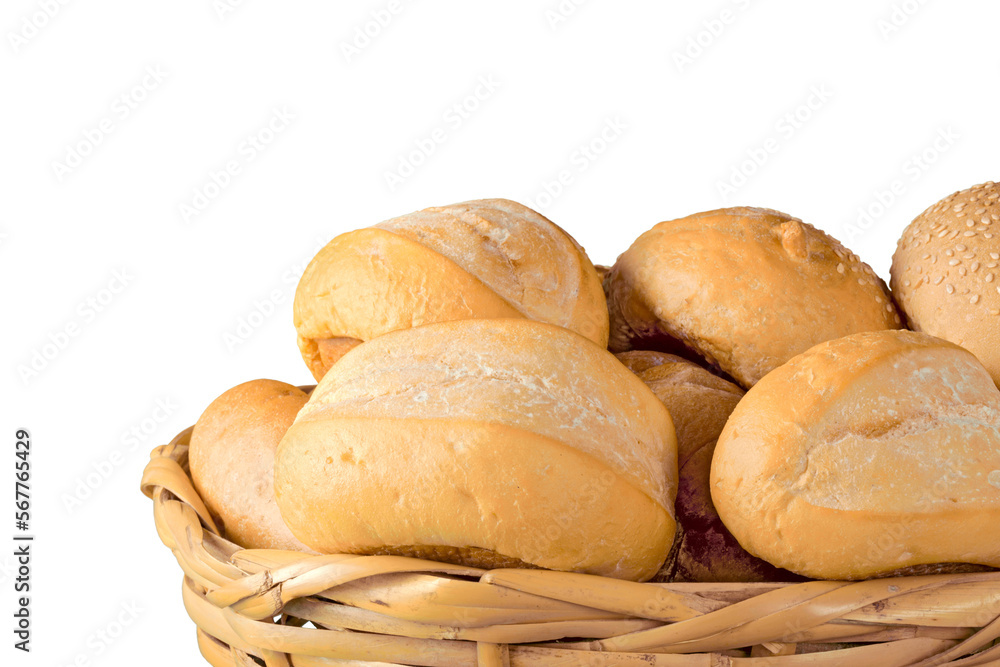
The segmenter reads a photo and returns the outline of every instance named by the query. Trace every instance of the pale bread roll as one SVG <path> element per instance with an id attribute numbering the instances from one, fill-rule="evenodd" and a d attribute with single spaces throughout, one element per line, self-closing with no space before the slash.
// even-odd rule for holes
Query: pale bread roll
<path id="1" fill-rule="evenodd" d="M 306 404 L 309 395 L 292 385 L 272 380 L 260 379 L 241 384 L 228 390 L 211 403 L 197 421 L 190 440 L 189 465 L 194 487 L 213 515 L 218 518 L 226 539 L 246 548 L 263 548 L 307 550 L 291 533 L 282 519 L 274 498 L 273 473 L 276 448 L 301 408 Z"/>
<path id="2" fill-rule="evenodd" d="M 677 481 L 677 450 L 670 414 L 652 392 L 609 353 L 580 336 L 562 328 L 525 319 L 455 321 L 396 331 L 357 346 L 332 367 L 279 445 L 274 485 L 283 517 L 298 538 L 319 552 L 400 553 L 487 567 L 527 565 L 638 580 L 650 579 L 663 561 L 674 537 L 673 507 Z"/>
<path id="3" fill-rule="evenodd" d="M 817 343 L 862 331 L 899 328 L 902 322 L 884 282 L 860 259 L 827 234 L 787 214 L 765 209 L 741 207 L 711 211 L 658 224 L 642 235 L 618 259 L 606 279 L 611 315 L 610 349 L 615 353 L 632 349 L 655 349 L 702 361 L 727 374 L 744 387 L 750 387 L 771 370 Z"/>
<path id="4" fill-rule="evenodd" d="M 730 415 L 745 393 L 741 388 L 680 357 L 660 352 L 630 351 L 615 356 L 649 386 L 670 412 L 675 428 L 678 446 L 679 483 L 676 505 L 677 520 L 682 534 L 668 572 L 660 572 L 658 579 L 692 582 L 759 582 L 793 580 L 795 576 L 747 553 L 722 523 L 711 500 L 709 475 L 716 443 Z"/>
<path id="5" fill-rule="evenodd" d="M 534 210 L 507 199 L 486 199 L 427 209 L 336 237 L 316 255 L 302 275 L 294 300 L 294 319 L 301 355 L 318 381 L 338 358 L 357 344 L 388 332 L 434 322 L 476 318 L 527 318 L 559 325 L 577 332 L 604 347 L 608 337 L 608 313 L 600 279 L 583 249 L 564 231 Z"/>
<path id="6" fill-rule="evenodd" d="M 824 579 L 859 579 L 903 568 L 940 563 L 969 563 L 1000 567 L 1000 394 L 985 368 L 970 352 L 945 341 L 908 330 L 857 334 L 818 345 L 767 375 L 738 403 L 719 440 L 711 469 L 712 497 L 723 521 L 748 551 L 778 566 L 809 576 Z"/>
<path id="7" fill-rule="evenodd" d="M 948 196 L 925 211 L 903 231 L 893 258 L 891 273 L 892 289 L 912 328 L 951 341 L 973 352 L 989 371 L 996 384 L 1000 387 L 1000 184 L 988 182 Z"/>

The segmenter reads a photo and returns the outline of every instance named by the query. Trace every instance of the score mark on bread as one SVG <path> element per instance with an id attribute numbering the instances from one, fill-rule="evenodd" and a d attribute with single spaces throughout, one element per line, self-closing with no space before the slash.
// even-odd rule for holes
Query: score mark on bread
<path id="1" fill-rule="evenodd" d="M 818 345 L 773 371 L 752 388 L 737 406 L 720 437 L 712 467 L 712 497 L 723 521 L 748 551 L 774 564 L 810 577 L 828 579 L 858 579 L 904 568 L 942 563 L 966 563 L 1000 567 L 1000 496 L 990 479 L 1000 466 L 1000 393 L 982 364 L 967 350 L 928 335 L 904 330 L 857 334 Z"/>
<path id="2" fill-rule="evenodd" d="M 365 341 L 391 331 L 435 322 L 474 318 L 527 318 L 559 325 L 579 333 L 603 347 L 607 344 L 608 316 L 600 279 L 583 249 L 566 232 L 532 209 L 507 199 L 486 199 L 426 209 L 335 237 L 309 264 L 298 286 L 293 307 L 300 352 L 317 381 L 349 347 L 329 341 Z"/>
<path id="3" fill-rule="evenodd" d="M 650 390 L 606 351 L 581 336 L 560 327 L 524 319 L 491 320 L 473 319 L 432 324 L 385 334 L 354 348 L 330 369 L 282 441 L 277 456 L 275 483 L 278 506 L 291 531 L 308 546 L 324 553 L 380 553 L 402 549 L 413 554 L 461 553 L 461 563 L 470 564 L 487 552 L 495 554 L 480 563 L 488 566 L 501 557 L 552 569 L 586 572 L 642 581 L 654 576 L 672 544 L 677 476 L 676 440 L 670 414 Z"/>

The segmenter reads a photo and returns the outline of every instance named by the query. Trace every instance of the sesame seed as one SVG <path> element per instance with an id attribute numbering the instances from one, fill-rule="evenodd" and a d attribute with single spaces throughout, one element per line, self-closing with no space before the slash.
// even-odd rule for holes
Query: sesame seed
<path id="1" fill-rule="evenodd" d="M 985 278 L 985 282 L 989 283 L 993 281 L 995 277 L 993 273 L 988 273 Z"/>
<path id="2" fill-rule="evenodd" d="M 972 272 L 977 272 L 980 267 L 980 262 L 977 261 L 972 264 L 971 269 Z"/>
<path id="3" fill-rule="evenodd" d="M 955 245 L 955 250 L 960 251 L 958 252 L 966 251 L 968 247 L 964 244 L 959 244 Z"/>
<path id="4" fill-rule="evenodd" d="M 970 303 L 974 305 L 978 303 L 980 299 L 980 295 L 975 295 L 970 298 Z"/>
<path id="5" fill-rule="evenodd" d="M 944 280 L 944 276 L 942 275 L 943 276 L 939 276 L 934 282 L 935 285 L 940 285 L 943 281 Z"/>
<path id="6" fill-rule="evenodd" d="M 952 259 L 948 262 L 950 266 L 955 266 L 961 264 L 961 260 L 957 259 Z"/>
<path id="7" fill-rule="evenodd" d="M 954 251 L 949 249 L 945 251 L 945 255 L 949 257 L 951 257 L 954 255 Z"/>
<path id="8" fill-rule="evenodd" d="M 908 287 L 911 285 L 911 281 L 909 280 L 904 280 L 903 285 L 904 283 L 904 286 Z M 879 302 L 881 302 L 881 299 L 879 299 Z"/>
<path id="9" fill-rule="evenodd" d="M 963 259 L 974 259 L 976 255 L 975 254 L 970 252 L 971 253 L 967 253 L 962 256 Z"/>
<path id="10" fill-rule="evenodd" d="M 955 289 L 952 284 L 948 284 L 947 286 L 946 284 L 946 292 L 949 294 L 953 294 L 955 290 Z"/>
<path id="11" fill-rule="evenodd" d="M 998 260 L 1000 260 L 1000 253 L 995 253 L 991 252 L 990 255 L 991 259 Z"/>
<path id="12" fill-rule="evenodd" d="M 845 272 L 845 267 L 843 263 L 839 263 L 836 269 L 839 274 L 844 274 Z"/>
<path id="13" fill-rule="evenodd" d="M 966 231 L 964 234 L 964 236 L 969 237 L 974 237 L 976 236 L 976 232 L 974 231 Z"/>

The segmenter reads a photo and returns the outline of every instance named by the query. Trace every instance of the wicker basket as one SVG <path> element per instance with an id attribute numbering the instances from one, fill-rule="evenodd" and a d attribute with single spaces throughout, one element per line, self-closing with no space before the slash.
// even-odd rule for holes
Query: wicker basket
<path id="1" fill-rule="evenodd" d="M 156 531 L 184 569 L 183 602 L 196 626 L 200 650 L 210 664 L 313 667 L 334 665 L 515 666 L 634 666 L 705 667 L 809 666 L 1000 665 L 1000 572 L 921 576 L 854 582 L 819 581 L 796 584 L 641 584 L 588 575 L 539 570 L 482 570 L 395 556 L 315 555 L 287 551 L 244 550 L 221 537 L 187 473 L 188 429 L 167 445 L 156 448 L 142 478 L 142 491 L 153 500 Z"/>

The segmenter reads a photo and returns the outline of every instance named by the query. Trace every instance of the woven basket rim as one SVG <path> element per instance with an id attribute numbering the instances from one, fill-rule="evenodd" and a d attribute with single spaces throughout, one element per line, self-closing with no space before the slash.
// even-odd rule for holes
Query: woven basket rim
<path id="1" fill-rule="evenodd" d="M 780 667 L 784 665 L 963 666 L 1000 664 L 1000 572 L 922 575 L 853 582 L 820 581 L 754 584 L 638 583 L 591 575 L 532 569 L 484 570 L 399 556 L 318 555 L 289 551 L 244 549 L 224 539 L 191 481 L 186 465 L 191 426 L 151 453 L 140 488 L 153 501 L 156 530 L 162 542 L 172 551 L 184 573 L 182 595 L 186 611 L 197 627 L 197 641 L 203 656 L 212 665 L 316 666 L 321 665 L 480 665 L 484 666 L 633 665 Z"/>

